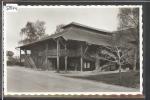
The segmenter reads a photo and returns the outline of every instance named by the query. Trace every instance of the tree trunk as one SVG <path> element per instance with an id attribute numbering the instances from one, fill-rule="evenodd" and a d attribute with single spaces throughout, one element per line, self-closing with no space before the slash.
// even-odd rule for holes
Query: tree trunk
<path id="1" fill-rule="evenodd" d="M 119 62 L 119 82 L 121 86 L 121 77 L 122 79 L 121 74 L 121 64 Z"/>
<path id="2" fill-rule="evenodd" d="M 83 69 L 83 57 L 81 56 L 80 60 L 80 64 L 81 68 L 80 70 L 82 73 Z M 76 68 L 75 67 L 75 69 L 76 69 Z"/>
<path id="3" fill-rule="evenodd" d="M 136 65 L 137 63 L 137 49 L 135 47 L 134 52 L 134 59 L 133 70 L 135 71 L 137 67 Z"/>

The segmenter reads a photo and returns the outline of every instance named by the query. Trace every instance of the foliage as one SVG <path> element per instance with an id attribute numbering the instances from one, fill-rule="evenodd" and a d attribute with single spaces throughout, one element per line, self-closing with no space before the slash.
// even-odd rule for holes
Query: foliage
<path id="1" fill-rule="evenodd" d="M 119 66 L 119 70 L 121 73 L 122 65 L 129 64 L 131 59 L 131 58 L 129 54 L 129 53 L 131 49 L 120 47 L 115 46 L 113 47 L 106 47 L 106 49 L 101 50 L 100 54 L 102 55 L 100 55 L 102 59 L 107 61 L 110 62 L 111 62 L 112 66 L 114 62 L 114 65 Z"/>
<path id="2" fill-rule="evenodd" d="M 16 65 L 23 66 L 22 62 L 21 64 L 20 61 L 19 57 L 14 56 L 14 52 L 12 51 L 8 51 L 6 52 L 7 58 L 7 65 L 11 65 L 9 66 Z"/>
<path id="3" fill-rule="evenodd" d="M 19 57 L 13 56 L 15 57 L 8 57 L 7 64 L 7 65 L 11 66 L 16 65 L 20 66 L 24 66 L 24 63 L 22 61 L 21 63 Z"/>
<path id="4" fill-rule="evenodd" d="M 119 67 L 119 78 L 121 84 L 121 70 L 124 65 L 128 65 L 132 64 L 129 62 L 133 61 L 133 55 L 131 55 L 131 51 L 133 51 L 133 47 L 129 46 L 132 44 L 132 46 L 136 46 L 134 48 L 135 51 L 135 48 L 138 49 L 138 45 L 139 41 L 138 37 L 139 37 L 138 31 L 139 27 L 139 9 L 137 8 L 121 8 L 120 7 L 118 16 L 119 20 L 119 23 L 118 32 L 113 33 L 112 38 L 110 38 L 109 42 L 110 46 L 104 48 L 106 48 L 105 50 L 101 50 L 100 54 L 103 59 L 112 63 L 114 63 L 118 65 Z M 136 58 L 134 59 L 137 59 L 137 56 L 135 56 Z M 136 31 L 131 31 L 131 30 L 135 30 Z M 137 55 L 137 52 L 134 54 Z M 134 38 L 134 42 L 133 39 L 130 38 Z M 132 37 L 131 35 L 132 33 Z M 136 62 L 135 60 L 134 62 Z M 129 34 L 126 34 L 127 33 Z"/>
<path id="5" fill-rule="evenodd" d="M 130 47 L 128 46 L 129 44 L 125 42 L 127 41 L 120 41 L 122 42 L 117 41 L 119 40 L 118 38 L 120 37 L 116 37 L 115 32 L 114 34 L 110 39 L 108 42 L 109 42 L 110 46 L 105 46 L 103 50 L 102 48 L 99 52 L 99 55 L 102 59 L 107 61 L 118 65 L 119 67 L 120 72 L 121 70 L 121 66 L 130 62 L 131 58 L 130 55 L 129 51 L 130 53 L 132 49 L 127 47 Z"/>
<path id="6" fill-rule="evenodd" d="M 58 33 L 63 31 L 63 27 L 66 25 L 62 24 L 59 24 L 61 25 L 56 26 L 56 30 L 55 33 Z"/>
<path id="7" fill-rule="evenodd" d="M 135 28 L 136 26 L 136 29 L 139 25 L 139 8 L 121 8 L 120 7 L 118 16 L 119 20 L 119 25 L 118 29 L 129 28 L 134 27 Z"/>
<path id="8" fill-rule="evenodd" d="M 134 71 L 137 67 L 137 62 L 139 59 L 139 48 L 138 50 L 139 46 L 139 8 L 121 8 L 120 7 L 118 16 L 119 22 L 119 24 L 118 29 L 121 35 L 123 32 L 124 32 L 129 29 L 134 28 L 134 31 L 129 34 L 132 34 L 133 37 L 131 38 L 134 38 L 134 41 L 130 42 L 134 45 L 132 45 L 134 50 Z M 122 39 L 121 37 L 120 39 Z"/>
<path id="9" fill-rule="evenodd" d="M 11 57 L 9 57 L 7 61 L 7 65 L 15 65 L 17 61 L 16 60 L 15 58 Z"/>
<path id="10" fill-rule="evenodd" d="M 13 51 L 7 51 L 6 54 L 8 57 L 13 57 L 14 53 Z"/>
<path id="11" fill-rule="evenodd" d="M 21 29 L 20 34 L 24 39 L 19 41 L 19 43 L 24 44 L 25 44 L 35 41 L 39 39 L 45 35 L 45 22 L 37 20 L 36 22 L 27 22 L 26 26 Z"/>
<path id="12" fill-rule="evenodd" d="M 110 46 L 105 46 L 104 48 L 106 49 L 103 49 L 99 50 L 99 55 L 101 58 L 102 59 L 107 61 L 110 62 L 116 66 L 118 66 L 119 72 L 119 78 L 120 76 L 119 80 L 121 84 L 121 76 L 122 66 L 129 63 L 131 59 L 130 52 L 130 51 L 133 49 L 129 48 L 128 47 L 129 44 L 125 41 L 120 42 L 119 43 L 118 38 L 115 34 L 114 32 L 114 34 L 110 39 L 108 42 L 109 42 Z"/>

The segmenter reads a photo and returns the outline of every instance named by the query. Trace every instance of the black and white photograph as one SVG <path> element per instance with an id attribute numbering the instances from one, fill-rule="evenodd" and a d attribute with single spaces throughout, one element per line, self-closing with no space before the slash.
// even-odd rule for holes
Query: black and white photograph
<path id="1" fill-rule="evenodd" d="M 86 6 L 24 6 L 14 4 L 4 6 L 4 80 L 4 95 L 13 94 L 29 94 L 33 95 L 44 94 L 52 95 L 59 94 L 75 94 L 79 95 L 99 94 L 142 94 L 143 86 L 142 87 L 143 81 L 142 75 L 143 71 L 143 67 L 142 63 L 143 59 L 142 54 L 143 53 L 142 48 L 142 5 L 124 5 L 120 6 L 102 5 L 94 6 L 90 5 Z"/>

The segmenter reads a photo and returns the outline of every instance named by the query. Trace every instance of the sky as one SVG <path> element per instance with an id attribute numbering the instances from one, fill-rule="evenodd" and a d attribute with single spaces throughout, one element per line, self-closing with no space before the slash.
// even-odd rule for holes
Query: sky
<path id="1" fill-rule="evenodd" d="M 104 30 L 109 31 L 114 31 L 117 29 L 118 23 L 117 15 L 119 10 L 118 8 L 106 7 L 101 8 L 99 7 L 38 7 L 40 8 L 35 7 L 31 8 L 32 7 L 20 7 L 20 5 L 17 11 L 18 12 L 4 12 L 4 26 L 5 26 L 4 30 L 4 34 L 6 37 L 6 50 L 9 50 L 14 52 L 15 54 L 15 56 L 19 56 L 19 49 L 15 49 L 18 45 L 19 47 L 18 41 L 22 39 L 22 38 L 20 35 L 20 30 L 25 26 L 28 21 L 33 22 L 37 21 L 37 20 L 46 22 L 45 23 L 46 31 L 46 34 L 50 34 L 54 33 L 55 30 L 57 25 L 62 24 L 68 24 L 72 22 L 76 22 L 88 26 Z"/>

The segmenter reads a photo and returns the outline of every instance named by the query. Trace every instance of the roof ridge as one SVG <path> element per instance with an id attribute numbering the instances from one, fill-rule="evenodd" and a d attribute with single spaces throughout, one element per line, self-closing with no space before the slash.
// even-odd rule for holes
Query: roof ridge
<path id="1" fill-rule="evenodd" d="M 108 33 L 109 34 L 110 33 L 111 35 L 112 31 L 107 31 L 102 29 L 96 28 L 89 26 L 76 22 L 72 22 L 68 24 L 63 27 L 64 28 L 70 25 L 74 25 L 79 26 L 90 29 L 101 32 Z"/>

